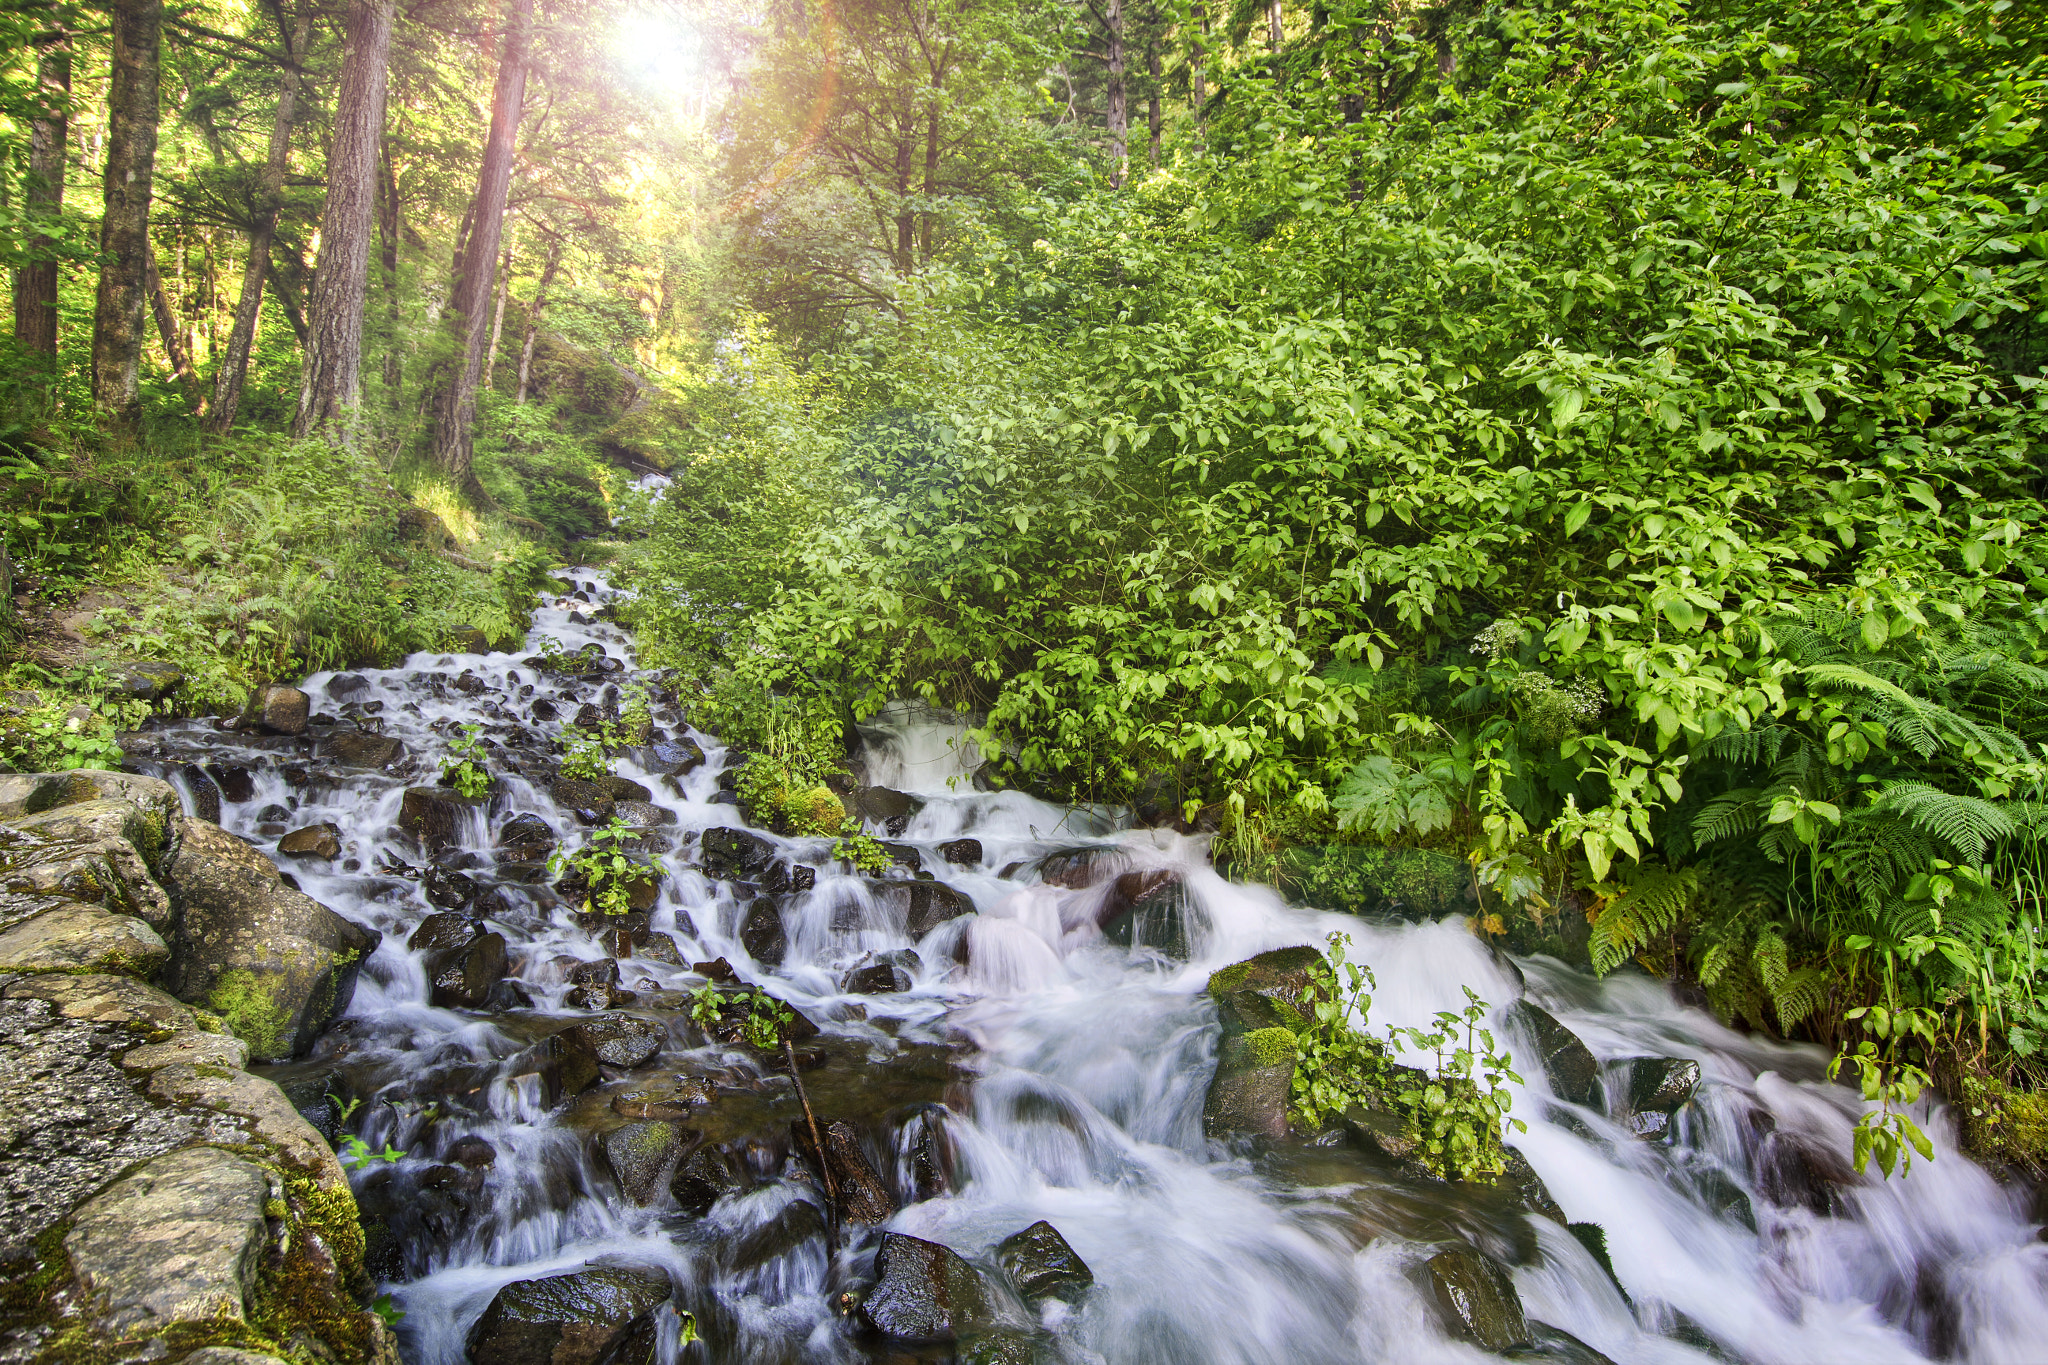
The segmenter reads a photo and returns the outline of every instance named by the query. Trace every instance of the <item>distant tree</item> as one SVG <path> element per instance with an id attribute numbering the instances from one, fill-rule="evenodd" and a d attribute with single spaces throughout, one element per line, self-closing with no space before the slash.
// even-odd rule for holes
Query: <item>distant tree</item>
<path id="1" fill-rule="evenodd" d="M 99 272 L 92 349 L 92 392 L 96 410 L 110 431 L 129 440 L 139 435 L 141 414 L 140 371 L 148 304 L 149 216 L 157 140 L 162 10 L 161 0 L 116 0 L 112 6 L 113 52 L 109 88 Z"/>
<path id="2" fill-rule="evenodd" d="M 54 224 L 61 216 L 64 191 L 72 59 L 72 38 L 62 23 L 37 41 L 36 93 L 43 112 L 31 122 L 24 206 L 29 221 Z M 57 352 L 58 334 L 56 241 L 51 234 L 38 232 L 25 242 L 28 262 L 14 274 L 15 339 L 25 348 L 53 358 Z"/>

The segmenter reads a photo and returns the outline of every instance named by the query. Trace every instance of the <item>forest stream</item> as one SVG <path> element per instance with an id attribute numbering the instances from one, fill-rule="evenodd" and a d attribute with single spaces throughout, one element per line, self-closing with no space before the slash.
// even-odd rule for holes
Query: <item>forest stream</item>
<path id="1" fill-rule="evenodd" d="M 1955 1149 L 1946 1120 L 1928 1116 L 1937 1155 L 1890 1180 L 1849 1170 L 1854 1094 L 1825 1080 L 1821 1049 L 1737 1034 L 1640 972 L 1596 978 L 1545 957 L 1509 961 L 1453 917 L 1433 924 L 1326 914 L 1217 875 L 1201 838 L 1130 826 L 1116 810 L 1060 808 L 1017 791 L 977 791 L 962 725 L 900 704 L 862 726 L 851 799 L 895 860 L 881 877 L 852 871 L 823 839 L 787 839 L 745 824 L 729 788 L 737 758 L 656 696 L 651 741 L 620 759 L 612 806 L 661 866 L 658 900 L 617 920 L 583 913 L 550 885 L 546 852 L 607 812 L 566 808 L 536 774 L 579 708 L 615 709 L 636 664 L 602 574 L 581 568 L 540 607 L 521 653 L 414 655 L 400 668 L 308 677 L 317 733 L 354 735 L 360 765 L 401 751 L 432 764 L 466 724 L 481 725 L 498 782 L 489 800 L 404 812 L 420 767 L 306 765 L 290 744 L 188 720 L 163 727 L 153 768 L 270 855 L 309 895 L 380 934 L 344 1012 L 302 1061 L 263 1069 L 332 1140 L 353 1132 L 370 1152 L 352 1171 L 376 1275 L 414 1365 L 556 1359 L 519 1335 L 548 1283 L 604 1361 L 1036 1360 L 1148 1365 L 1529 1359 L 1580 1362 L 2022 1360 L 2048 1338 L 2042 1245 L 2025 1190 L 2001 1185 Z M 1210 973 L 1265 951 L 1321 943 L 1335 931 L 1376 974 L 1373 1027 L 1420 1025 L 1477 993 L 1516 1060 L 1517 1179 L 1494 1185 L 1434 1181 L 1347 1138 L 1219 1141 L 1203 1124 L 1220 1035 Z M 724 971 L 792 1007 L 791 1047 L 762 1049 L 691 1023 L 692 993 Z M 331 824 L 331 857 L 276 851 L 282 835 Z M 823 1190 L 791 1060 L 838 1174 Z M 1594 1063 L 1558 1094 L 1559 1025 Z"/>

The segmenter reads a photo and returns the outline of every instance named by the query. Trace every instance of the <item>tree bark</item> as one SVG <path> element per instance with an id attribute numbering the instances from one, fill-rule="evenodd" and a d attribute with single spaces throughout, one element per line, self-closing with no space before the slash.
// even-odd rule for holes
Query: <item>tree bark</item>
<path id="1" fill-rule="evenodd" d="M 161 277 L 152 250 L 145 261 L 146 286 L 157 329 L 176 382 L 194 404 L 195 411 L 203 413 L 206 406 L 189 355 L 184 344 L 174 304 Z"/>
<path id="2" fill-rule="evenodd" d="M 308 0 L 300 0 L 287 40 L 288 48 L 279 78 L 277 110 L 261 178 L 244 273 L 226 351 L 216 374 L 211 427 L 224 434 L 231 429 L 237 414 L 257 325 L 288 159 L 301 77 L 300 66 L 310 38 L 312 7 Z"/>
<path id="3" fill-rule="evenodd" d="M 393 21 L 393 0 L 351 0 L 347 19 L 344 60 L 335 104 L 335 130 L 328 160 L 329 184 L 322 220 L 320 256 L 313 283 L 301 393 L 292 427 L 299 437 L 335 423 L 346 428 L 359 407 L 363 317 L 366 301 L 368 255 L 376 193 L 377 159 L 383 125 Z"/>
<path id="4" fill-rule="evenodd" d="M 382 197 L 380 207 L 380 260 L 388 336 L 382 375 L 390 408 L 396 413 L 401 403 L 403 370 L 400 348 L 401 317 L 398 290 L 400 207 L 397 173 L 390 138 L 385 136 L 382 146 Z"/>
<path id="5" fill-rule="evenodd" d="M 113 59 L 108 95 L 108 121 L 103 189 L 104 208 L 99 244 L 103 262 L 98 280 L 92 350 L 92 389 L 96 411 L 113 434 L 130 439 L 139 436 L 141 419 L 140 372 L 148 294 L 146 278 L 150 249 L 148 226 L 157 138 L 162 0 L 115 0 L 113 7 Z"/>
<path id="6" fill-rule="evenodd" d="M 1161 59 L 1157 38 L 1153 37 L 1147 44 L 1149 156 L 1151 165 L 1155 170 L 1160 166 L 1162 157 Z"/>
<path id="7" fill-rule="evenodd" d="M 70 34 L 61 30 L 38 46 L 37 89 L 46 114 L 31 124 L 28 171 L 23 206 L 30 221 L 40 219 L 54 224 L 61 215 L 65 185 L 72 50 Z M 13 282 L 15 339 L 27 350 L 55 358 L 58 342 L 58 263 L 54 258 L 55 238 L 38 232 L 25 243 L 30 263 L 17 271 Z"/>
<path id="8" fill-rule="evenodd" d="M 475 198 L 470 240 L 465 244 L 464 265 L 444 318 L 458 342 L 454 358 L 444 376 L 437 399 L 433 452 L 436 463 L 457 487 L 474 497 L 482 492 L 472 473 L 474 412 L 488 310 L 525 91 L 532 22 L 532 0 L 511 0 L 493 96 L 492 117 Z"/>
<path id="9" fill-rule="evenodd" d="M 487 389 L 491 387 L 502 336 L 504 317 L 508 299 L 513 251 L 509 243 L 503 250 L 499 266 L 495 305 L 489 343 L 482 375 L 482 386 Z"/>
<path id="10" fill-rule="evenodd" d="M 1273 76 L 1277 83 L 1281 78 L 1281 52 L 1284 40 L 1284 23 L 1283 0 L 1268 0 L 1268 15 L 1269 45 L 1272 55 Z"/>
<path id="11" fill-rule="evenodd" d="M 1105 11 L 1107 35 L 1107 102 L 1106 121 L 1110 147 L 1112 188 L 1121 188 L 1128 170 L 1128 125 L 1124 33 L 1125 27 L 1122 0 L 1107 0 Z"/>
<path id="12" fill-rule="evenodd" d="M 547 292 L 553 282 L 563 254 L 563 241 L 559 237 L 551 239 L 534 299 L 528 315 L 528 323 L 519 362 L 515 404 L 524 406 L 529 393 L 532 360 L 541 317 L 547 298 Z"/>

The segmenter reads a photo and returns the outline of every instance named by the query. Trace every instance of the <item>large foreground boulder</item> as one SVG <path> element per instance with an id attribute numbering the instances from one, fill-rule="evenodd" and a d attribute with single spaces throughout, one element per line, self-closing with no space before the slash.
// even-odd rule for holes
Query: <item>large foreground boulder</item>
<path id="1" fill-rule="evenodd" d="M 1470 1340 L 1488 1351 L 1497 1353 L 1530 1344 L 1532 1339 L 1521 1302 L 1508 1271 L 1491 1258 L 1469 1248 L 1458 1248 L 1434 1254 L 1422 1267 L 1444 1326 L 1457 1336 Z"/>
<path id="2" fill-rule="evenodd" d="M 1205 1128 L 1211 1136 L 1222 1138 L 1245 1133 L 1272 1138 L 1284 1137 L 1289 1130 L 1288 1109 L 1297 1051 L 1296 1035 L 1308 1026 L 1303 1004 L 1314 988 L 1307 970 L 1322 959 L 1313 947 L 1301 946 L 1270 951 L 1213 973 L 1208 987 L 1221 1026 L 1216 1069 L 1204 1107 Z"/>
<path id="3" fill-rule="evenodd" d="M 350 1001 L 362 959 L 375 949 L 381 936 L 344 918 L 309 897 L 284 885 L 270 860 L 215 825 L 190 818 L 180 820 L 178 841 L 163 874 L 175 908 L 170 960 L 162 979 L 173 995 L 219 1014 L 259 1061 L 284 1060 L 305 1050 Z"/>
<path id="4" fill-rule="evenodd" d="M 173 917 L 170 899 L 154 878 L 171 835 L 169 820 L 158 803 L 146 807 L 124 797 L 95 797 L 15 818 L 0 834 L 4 863 L 0 868 L 0 926 L 37 914 L 54 898 L 83 902 L 142 919 L 161 932 Z M 48 793 L 48 783 L 30 794 Z"/>
<path id="5" fill-rule="evenodd" d="M 895 1233 L 883 1233 L 875 1260 L 877 1282 L 860 1307 L 861 1317 L 875 1330 L 908 1343 L 945 1343 L 993 1324 L 996 1316 L 995 1302 L 977 1269 L 943 1245 Z"/>
<path id="6" fill-rule="evenodd" d="M 657 1347 L 652 1315 L 673 1293 L 667 1276 L 657 1271 L 619 1266 L 593 1266 L 568 1274 L 512 1283 L 502 1288 L 469 1334 L 468 1359 L 475 1365 L 652 1365 Z"/>

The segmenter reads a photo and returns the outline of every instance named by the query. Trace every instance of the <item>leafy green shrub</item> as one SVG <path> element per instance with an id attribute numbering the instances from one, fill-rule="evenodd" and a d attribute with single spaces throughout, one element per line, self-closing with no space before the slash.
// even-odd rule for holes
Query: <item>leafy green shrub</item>
<path id="1" fill-rule="evenodd" d="M 549 856 L 548 871 L 559 879 L 565 874 L 575 874 L 586 892 L 581 906 L 585 913 L 601 913 L 612 916 L 623 915 L 631 909 L 631 887 L 656 875 L 652 862 L 628 850 L 638 837 L 624 821 L 615 818 L 605 826 L 592 831 L 573 852 L 558 848 Z"/>
<path id="2" fill-rule="evenodd" d="M 461 727 L 460 736 L 450 742 L 449 751 L 439 762 L 439 776 L 442 784 L 453 788 L 466 798 L 474 799 L 487 795 L 493 784 L 486 762 L 487 754 L 481 737 L 482 725 L 466 724 Z"/>
<path id="3" fill-rule="evenodd" d="M 1418 1159 L 1439 1175 L 1467 1179 L 1500 1174 L 1506 1167 L 1505 1129 L 1527 1132 L 1524 1121 L 1508 1117 L 1513 1097 L 1503 1082 L 1522 1083 L 1507 1054 L 1497 1048 L 1490 1031 L 1481 1026 L 1490 1007 L 1468 987 L 1463 990 L 1469 1004 L 1462 1012 L 1439 1012 L 1434 1030 L 1389 1029 L 1389 1041 L 1399 1048 L 1405 1044 L 1435 1056 L 1434 1076 L 1426 1085 L 1404 1087 L 1399 1098 L 1417 1130 L 1421 1144 Z"/>

